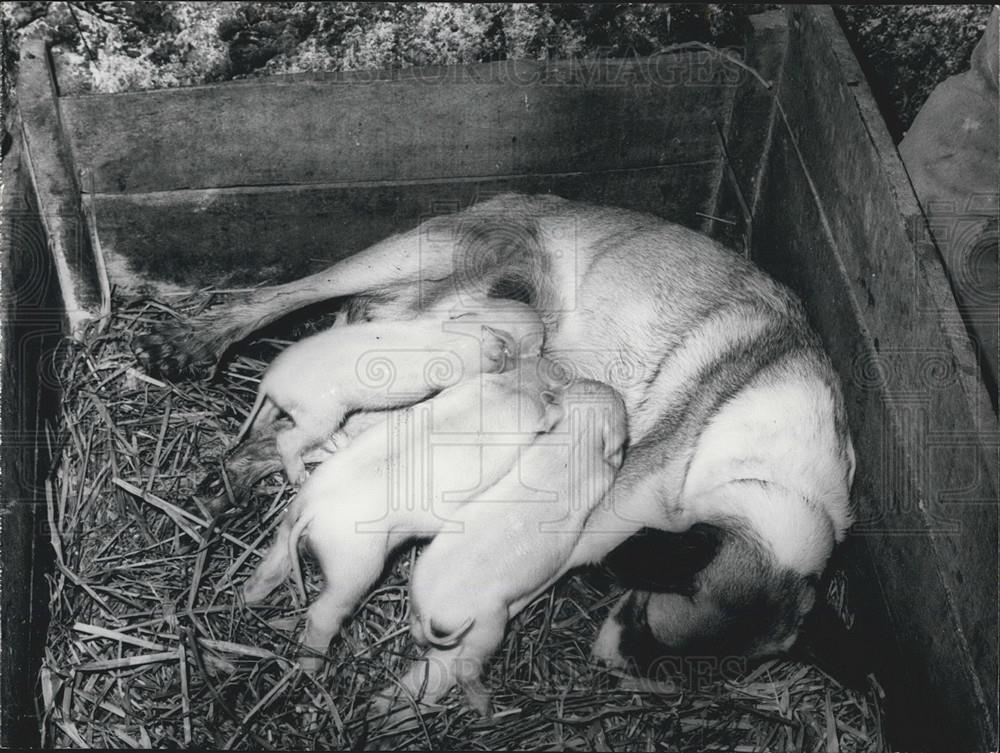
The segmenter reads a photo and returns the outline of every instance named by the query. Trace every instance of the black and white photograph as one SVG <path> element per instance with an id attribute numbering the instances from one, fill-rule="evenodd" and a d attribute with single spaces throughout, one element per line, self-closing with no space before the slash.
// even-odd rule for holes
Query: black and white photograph
<path id="1" fill-rule="evenodd" d="M 1000 357 L 1000 5 L 100 1 L 4 2 L 0 9 L 0 747 L 7 749 L 626 751 L 777 753 L 994 753 L 1000 749 L 1000 431 L 997 382 Z"/>

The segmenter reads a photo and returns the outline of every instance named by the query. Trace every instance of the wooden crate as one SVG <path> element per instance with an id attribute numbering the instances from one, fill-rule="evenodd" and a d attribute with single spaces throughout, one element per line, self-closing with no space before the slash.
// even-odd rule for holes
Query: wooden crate
<path id="1" fill-rule="evenodd" d="M 42 427 L 57 393 L 43 365 L 61 330 L 73 334 L 109 310 L 109 289 L 171 291 L 285 280 L 319 269 L 391 233 L 501 191 L 541 192 L 640 209 L 704 230 L 742 249 L 800 294 L 843 379 L 859 462 L 855 493 L 861 520 L 839 559 L 849 576 L 853 631 L 875 659 L 874 672 L 884 688 L 893 744 L 905 750 L 981 750 L 997 746 L 997 457 L 1000 434 L 944 273 L 894 146 L 830 8 L 809 5 L 756 15 L 745 58 L 773 87 L 706 51 L 675 52 L 646 59 L 540 63 L 520 62 L 400 71 L 282 77 L 174 90 L 110 95 L 60 95 L 43 43 L 24 45 L 19 79 L 20 137 L 4 167 L 4 279 L 3 607 L 3 744 L 30 742 L 45 599 L 46 544 L 42 479 L 48 460 Z"/>

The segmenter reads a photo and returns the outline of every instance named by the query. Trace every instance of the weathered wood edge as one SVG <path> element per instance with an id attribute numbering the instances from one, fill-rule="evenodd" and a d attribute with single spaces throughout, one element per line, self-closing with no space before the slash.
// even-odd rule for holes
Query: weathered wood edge
<path id="1" fill-rule="evenodd" d="M 899 211 L 902 227 L 913 248 L 919 274 L 917 282 L 931 298 L 939 335 L 957 364 L 956 377 L 965 397 L 967 414 L 955 422 L 965 430 L 977 435 L 981 448 L 979 458 L 984 467 L 995 505 L 1000 484 L 999 457 L 1000 432 L 972 345 L 938 251 L 905 169 L 857 61 L 830 6 L 809 6 L 808 11 L 823 30 L 846 81 L 853 82 L 847 88 L 876 155 L 879 167 L 884 172 L 883 181 L 889 188 Z M 942 544 L 932 515 L 926 515 L 931 542 L 941 563 L 944 588 L 951 602 L 959 632 L 958 638 L 971 671 L 970 680 L 982 706 L 991 739 L 986 741 L 995 748 L 997 744 L 998 689 L 995 678 L 992 686 L 983 684 L 982 674 L 971 650 L 968 634 L 971 627 L 965 618 L 971 599 L 978 602 L 973 579 L 954 572 L 951 555 Z M 986 606 L 991 595 L 995 602 L 997 581 L 993 580 L 992 594 L 987 590 L 982 606 Z M 964 530 L 962 536 L 979 536 L 979 531 Z M 918 448 L 907 448 L 916 453 Z"/>
<path id="2" fill-rule="evenodd" d="M 602 57 L 544 61 L 514 59 L 474 64 L 444 64 L 403 68 L 273 74 L 254 77 L 178 87 L 154 88 L 109 94 L 96 92 L 74 92 L 68 97 L 139 97 L 148 93 L 229 89 L 234 87 L 261 88 L 312 83 L 353 85 L 373 83 L 415 81 L 435 84 L 456 83 L 485 83 L 503 81 L 525 85 L 536 83 L 552 84 L 590 81 L 614 84 L 621 76 L 645 75 L 647 80 L 663 78 L 679 79 L 691 70 L 691 58 L 698 56 L 708 57 L 710 53 L 674 50 L 647 58 L 606 58 Z M 667 71 L 658 73 L 642 72 L 652 61 Z"/>
<path id="3" fill-rule="evenodd" d="M 92 233 L 80 205 L 80 193 L 67 140 L 62 130 L 58 102 L 58 92 L 51 68 L 45 39 L 37 36 L 24 39 L 21 43 L 17 89 L 19 111 L 22 128 L 22 156 L 38 197 L 41 220 L 45 228 L 65 304 L 65 313 L 71 334 L 78 338 L 90 321 L 106 319 L 110 312 L 110 291 L 101 261 L 96 257 L 91 242 Z"/>
<path id="4" fill-rule="evenodd" d="M 51 464 L 45 429 L 60 404 L 53 374 L 55 349 L 67 326 L 59 286 L 45 242 L 37 198 L 23 160 L 19 124 L 15 121 L 11 130 L 14 140 L 0 167 L 0 349 L 0 433 L 0 604 L 0 746 L 13 749 L 35 747 L 39 741 L 37 710 L 37 673 L 42 659 L 48 623 L 49 590 L 46 575 L 51 572 L 52 551 L 46 536 L 44 480 Z"/>
<path id="5" fill-rule="evenodd" d="M 466 206 L 501 192 L 554 193 L 566 198 L 624 206 L 657 214 L 690 226 L 698 226 L 698 212 L 704 213 L 714 162 L 610 172 L 586 172 L 376 185 L 360 183 L 323 186 L 173 191 L 150 194 L 99 194 L 84 199 L 93 203 L 112 281 L 119 291 L 190 289 L 211 285 L 227 288 L 294 279 L 317 271 L 390 235 L 410 229 L 428 216 Z"/>
<path id="6" fill-rule="evenodd" d="M 777 112 L 776 102 L 772 93 L 746 71 L 741 71 L 742 82 L 734 94 L 728 127 L 724 133 L 731 176 L 726 168 L 727 155 L 723 153 L 720 159 L 720 185 L 715 197 L 713 216 L 735 221 L 735 225 L 720 227 L 723 223 L 712 221 L 705 230 L 732 248 L 749 253 L 752 246 L 752 231 L 762 195 L 762 186 L 773 141 L 773 130 Z M 757 71 L 765 80 L 779 81 L 787 56 L 788 30 L 786 15 L 783 10 L 774 10 L 750 16 L 753 33 L 747 50 L 746 63 Z"/>
<path id="7" fill-rule="evenodd" d="M 343 85 L 258 83 L 252 87 L 216 86 L 62 98 L 61 105 L 68 140 L 78 164 L 89 168 L 96 193 L 119 193 L 282 184 L 308 185 L 355 180 L 395 181 L 559 172 L 569 164 L 602 168 L 660 166 L 715 158 L 718 143 L 708 127 L 712 119 L 722 119 L 732 72 L 707 52 L 701 57 L 687 56 L 688 71 L 676 61 L 665 67 L 655 57 L 636 61 L 608 61 L 594 77 L 564 78 L 536 65 L 537 77 L 483 79 L 460 72 L 442 79 L 407 78 Z"/>
<path id="8" fill-rule="evenodd" d="M 843 72 L 861 121 L 865 128 L 903 220 L 906 233 L 915 248 L 924 285 L 933 298 L 941 331 L 960 367 L 959 377 L 973 415 L 980 424 L 984 437 L 992 434 L 995 442 L 1000 440 L 1000 425 L 981 377 L 974 347 L 967 332 L 940 253 L 933 241 L 933 235 L 917 199 L 911 182 L 865 77 L 830 6 L 816 6 L 811 9 L 817 21 L 829 30 L 827 36 Z M 998 466 L 994 456 L 993 479 L 998 478 Z"/>
<path id="9" fill-rule="evenodd" d="M 871 340 L 872 333 L 886 334 L 880 318 L 886 312 L 911 309 L 920 315 L 920 321 L 937 325 L 919 330 L 919 340 L 941 351 L 942 344 L 955 365 L 963 401 L 952 398 L 947 424 L 962 437 L 976 439 L 973 466 L 981 469 L 981 481 L 993 501 L 997 499 L 997 426 L 954 300 L 937 252 L 928 252 L 922 225 L 923 219 L 902 165 L 853 55 L 830 8 L 807 6 L 791 9 L 793 24 L 811 23 L 821 31 L 818 36 L 836 62 L 842 82 L 841 96 L 846 105 L 854 108 L 873 155 L 874 183 L 883 186 L 895 210 L 891 234 L 912 250 L 918 275 L 901 289 L 893 289 L 880 281 L 876 291 L 880 305 L 869 312 L 859 299 L 867 290 L 866 281 L 849 277 L 841 248 L 845 239 L 838 239 L 827 219 L 822 220 L 851 294 L 853 312 Z M 888 439 L 899 449 L 905 488 L 920 501 L 924 538 L 930 545 L 928 554 L 934 558 L 939 591 L 949 605 L 949 619 L 937 631 L 952 629 L 948 637 L 957 652 L 947 657 L 952 669 L 961 664 L 972 702 L 965 712 L 964 724 L 980 731 L 966 730 L 966 734 L 980 734 L 980 747 L 996 747 L 996 682 L 984 687 L 968 641 L 974 627 L 961 617 L 995 605 L 995 583 L 977 595 L 983 573 L 967 572 L 964 582 L 955 565 L 955 542 L 936 530 L 930 489 L 920 475 L 923 448 L 917 445 L 906 403 L 883 383 L 874 386 L 886 410 Z M 881 374 L 892 373 L 892 365 L 878 349 L 877 340 L 868 354 Z M 991 519 L 996 528 L 995 501 L 990 508 L 966 517 Z M 983 535 L 996 539 L 997 531 L 965 528 L 965 538 Z M 922 309 L 913 299 L 903 301 L 905 295 L 930 298 L 933 310 Z M 995 657 L 995 622 L 993 646 L 976 644 L 976 653 Z M 933 640 L 934 627 L 929 623 L 923 626 L 926 638 Z M 837 155 L 827 154 L 816 159 L 835 159 Z M 914 340 L 912 330 L 901 342 Z M 823 204 L 822 196 L 816 194 L 820 208 Z M 937 690 L 926 687 L 922 690 L 933 693 Z"/>

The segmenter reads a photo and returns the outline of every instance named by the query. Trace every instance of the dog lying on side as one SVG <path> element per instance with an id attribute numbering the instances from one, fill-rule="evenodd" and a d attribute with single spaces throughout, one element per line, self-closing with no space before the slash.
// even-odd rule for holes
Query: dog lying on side
<path id="1" fill-rule="evenodd" d="M 412 318 L 448 296 L 483 295 L 521 300 L 537 310 L 545 326 L 545 354 L 574 375 L 608 383 L 622 395 L 628 414 L 629 448 L 611 492 L 616 503 L 588 519 L 579 544 L 598 560 L 642 528 L 679 533 L 703 523 L 723 532 L 717 553 L 693 583 L 694 593 L 683 606 L 670 594 L 628 593 L 609 618 L 597 642 L 597 653 L 610 662 L 625 663 L 641 654 L 728 653 L 736 645 L 746 656 L 760 656 L 790 646 L 814 598 L 814 582 L 852 521 L 849 498 L 855 463 L 838 378 L 794 295 L 751 264 L 701 234 L 645 214 L 547 197 L 507 194 L 450 215 L 430 219 L 306 278 L 250 292 L 239 302 L 200 315 L 184 326 L 169 325 L 138 342 L 138 355 L 149 370 L 172 378 L 211 373 L 228 346 L 293 310 L 329 298 L 350 298 L 354 319 Z M 648 564 L 654 580 L 655 558 Z"/>

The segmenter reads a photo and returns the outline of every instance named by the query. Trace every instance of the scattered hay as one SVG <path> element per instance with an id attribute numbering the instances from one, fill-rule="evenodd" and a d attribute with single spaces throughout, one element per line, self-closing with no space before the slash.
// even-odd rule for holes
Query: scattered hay
<path id="1" fill-rule="evenodd" d="M 370 697 L 401 673 L 416 654 L 408 635 L 405 585 L 416 551 L 405 551 L 334 642 L 329 665 L 316 679 L 303 674 L 293 660 L 301 615 L 290 584 L 276 592 L 268 606 L 243 605 L 238 588 L 256 562 L 293 491 L 279 473 L 260 483 L 251 502 L 216 528 L 194 492 L 203 475 L 215 468 L 253 400 L 259 373 L 283 342 L 265 337 L 245 347 L 214 383 L 167 384 L 138 370 L 130 348 L 132 335 L 178 312 L 160 303 L 144 301 L 121 304 L 106 334 L 90 336 L 84 346 L 68 346 L 63 363 L 62 423 L 52 440 L 61 460 L 48 489 L 48 522 L 58 565 L 50 578 L 52 618 L 42 672 L 43 746 L 192 747 L 255 749 L 314 748 L 617 750 L 880 751 L 885 749 L 877 695 L 848 692 L 813 666 L 771 661 L 747 671 L 739 661 L 714 666 L 690 662 L 683 674 L 647 681 L 593 665 L 588 659 L 589 647 L 617 592 L 603 570 L 573 575 L 528 607 L 512 624 L 502 650 L 489 666 L 496 717 L 484 721 L 454 692 L 441 709 L 392 728 L 366 718 Z M 187 312 L 208 304 L 202 294 L 178 303 Z M 318 573 L 307 565 L 309 590 L 316 593 Z"/>

